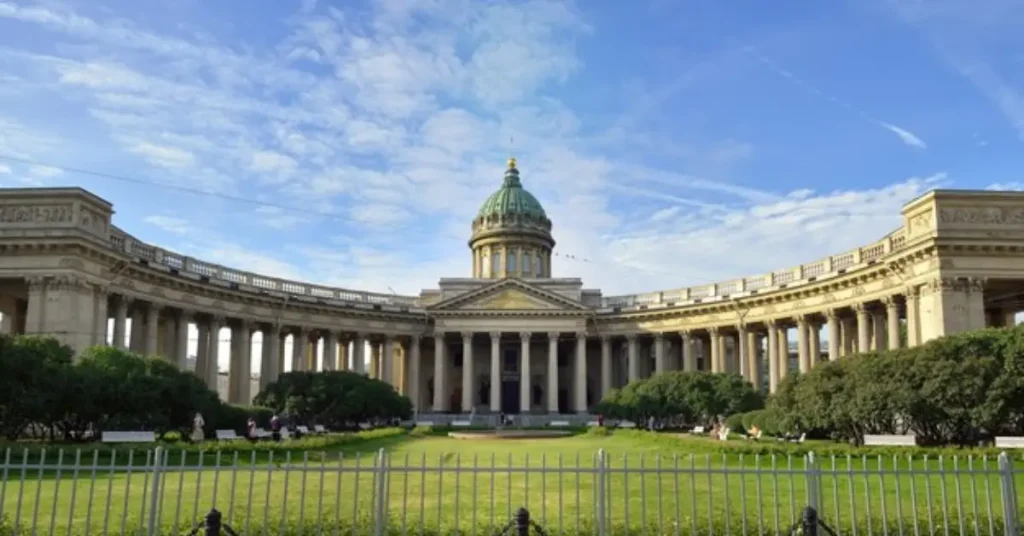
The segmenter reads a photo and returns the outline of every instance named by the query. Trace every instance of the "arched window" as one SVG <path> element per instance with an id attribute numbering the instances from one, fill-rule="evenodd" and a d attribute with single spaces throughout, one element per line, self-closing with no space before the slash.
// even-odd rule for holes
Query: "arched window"
<path id="1" fill-rule="evenodd" d="M 526 277 L 531 277 L 533 274 L 533 265 L 531 253 L 528 251 L 523 251 L 523 258 L 522 262 L 524 274 L 522 274 Z"/>
<path id="2" fill-rule="evenodd" d="M 500 256 L 500 251 L 494 251 L 491 255 L 491 260 L 490 277 L 494 278 L 498 277 L 501 265 Z"/>
<path id="3" fill-rule="evenodd" d="M 508 275 L 515 275 L 517 271 L 517 255 L 515 250 L 506 250 L 506 263 L 507 261 L 506 271 Z"/>

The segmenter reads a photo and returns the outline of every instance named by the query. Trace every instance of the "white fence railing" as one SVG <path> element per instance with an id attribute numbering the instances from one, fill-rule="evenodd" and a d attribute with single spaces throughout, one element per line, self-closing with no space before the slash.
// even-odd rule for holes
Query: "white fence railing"
<path id="1" fill-rule="evenodd" d="M 1008 456 L 886 457 L 682 456 L 583 454 L 500 456 L 493 454 L 389 454 L 384 451 L 356 454 L 269 451 L 225 454 L 155 450 L 147 451 L 77 451 L 5 452 L 0 483 L 0 534 L 186 534 L 195 529 L 214 507 L 238 535 L 361 534 L 499 534 L 521 508 L 527 509 L 533 522 L 547 534 L 791 534 L 808 506 L 837 534 L 931 534 L 1018 535 L 1021 514 L 1016 487 L 1022 475 Z"/>

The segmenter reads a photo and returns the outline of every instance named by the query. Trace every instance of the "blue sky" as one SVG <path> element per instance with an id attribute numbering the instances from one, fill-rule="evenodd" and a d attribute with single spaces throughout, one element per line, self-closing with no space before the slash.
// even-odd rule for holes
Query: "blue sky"
<path id="1" fill-rule="evenodd" d="M 512 138 L 525 185 L 539 197 L 553 221 L 558 253 L 553 270 L 614 294 L 700 284 L 792 266 L 876 240 L 899 225 L 899 206 L 931 188 L 1021 188 L 1024 126 L 1024 6 L 1011 0 L 873 0 L 781 3 L 668 1 L 506 2 L 419 0 L 370 2 L 198 1 L 0 2 L 0 155 L 47 164 L 0 160 L 0 183 L 6 186 L 81 185 L 115 203 L 115 224 L 148 242 L 211 261 L 282 277 L 383 292 L 416 293 L 441 277 L 468 276 L 470 220 L 481 202 L 499 185 Z M 141 185 L 51 167 L 84 169 L 149 181 Z M 180 192 L 161 184 L 198 190 L 211 195 Z"/>

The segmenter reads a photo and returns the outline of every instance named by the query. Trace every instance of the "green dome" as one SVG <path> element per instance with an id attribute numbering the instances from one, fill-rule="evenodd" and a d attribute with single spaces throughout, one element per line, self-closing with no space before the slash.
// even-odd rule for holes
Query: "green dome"
<path id="1" fill-rule="evenodd" d="M 537 199 L 522 186 L 514 157 L 509 162 L 502 187 L 488 197 L 479 210 L 477 217 L 482 217 L 512 215 L 520 215 L 543 219 L 547 219 L 545 211 Z"/>

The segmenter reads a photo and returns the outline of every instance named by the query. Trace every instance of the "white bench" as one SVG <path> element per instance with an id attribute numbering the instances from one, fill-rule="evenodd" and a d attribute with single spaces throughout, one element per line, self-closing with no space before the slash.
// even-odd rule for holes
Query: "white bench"
<path id="1" fill-rule="evenodd" d="M 701 435 L 705 433 L 705 427 L 703 426 L 696 426 L 691 430 L 691 434 L 697 435 Z"/>
<path id="2" fill-rule="evenodd" d="M 322 425 L 318 424 L 314 425 L 313 429 L 314 433 L 319 434 L 327 434 L 328 432 L 326 428 Z"/>
<path id="3" fill-rule="evenodd" d="M 435 426 L 435 425 L 434 421 L 428 421 L 430 420 L 426 421 L 416 421 L 415 424 L 416 427 L 431 427 Z"/>
<path id="4" fill-rule="evenodd" d="M 155 433 L 151 431 L 102 431 L 101 441 L 105 443 L 152 443 L 156 441 Z"/>
<path id="5" fill-rule="evenodd" d="M 217 440 L 236 440 L 241 439 L 234 430 L 215 430 L 215 436 Z"/>
<path id="6" fill-rule="evenodd" d="M 911 447 L 916 446 L 916 436 L 912 435 L 864 435 L 864 446 L 896 446 Z"/>
<path id="7" fill-rule="evenodd" d="M 570 422 L 565 420 L 554 420 L 549 422 L 549 426 L 556 427 L 567 427 L 571 426 Z"/>
<path id="8" fill-rule="evenodd" d="M 619 428 L 635 428 L 637 424 L 631 421 L 621 421 L 617 424 Z"/>
<path id="9" fill-rule="evenodd" d="M 303 435 L 309 435 L 310 431 L 308 427 L 304 425 L 300 425 L 296 427 L 296 430 Z"/>
<path id="10" fill-rule="evenodd" d="M 272 433 L 262 428 L 255 428 L 254 431 L 255 438 L 259 439 L 263 439 L 267 438 L 272 437 Z"/>
<path id="11" fill-rule="evenodd" d="M 454 427 L 467 427 L 471 426 L 471 421 L 465 420 L 454 420 L 456 421 L 452 421 L 451 425 Z"/>
<path id="12" fill-rule="evenodd" d="M 586 424 L 587 427 L 597 427 L 602 425 L 597 421 L 588 421 Z"/>
<path id="13" fill-rule="evenodd" d="M 995 447 L 998 448 L 1015 449 L 1024 448 L 1024 437 L 1010 436 L 1005 436 L 999 437 L 998 435 L 995 439 Z"/>
<path id="14" fill-rule="evenodd" d="M 286 428 L 281 428 L 280 432 L 279 432 L 281 440 L 285 440 L 290 438 L 291 434 L 289 430 Z"/>
<path id="15" fill-rule="evenodd" d="M 370 423 L 362 422 L 364 423 L 359 423 L 358 426 L 361 430 L 367 430 L 371 428 L 371 424 Z"/>

